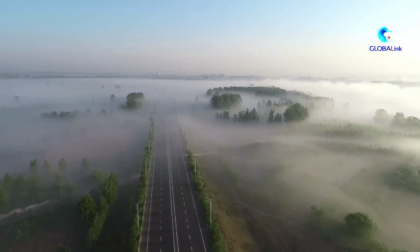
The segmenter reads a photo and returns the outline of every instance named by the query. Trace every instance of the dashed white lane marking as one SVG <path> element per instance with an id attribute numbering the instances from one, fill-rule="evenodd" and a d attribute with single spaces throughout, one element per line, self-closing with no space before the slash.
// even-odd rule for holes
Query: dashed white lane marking
<path id="1" fill-rule="evenodd" d="M 189 229 L 189 225 L 187 225 L 187 229 Z"/>
<path id="2" fill-rule="evenodd" d="M 191 241 L 191 236 L 189 234 L 189 238 Z"/>
<path id="3" fill-rule="evenodd" d="M 183 196 L 183 191 L 182 194 Z"/>
<path id="4" fill-rule="evenodd" d="M 162 216 L 162 211 L 160 213 Z"/>
<path id="5" fill-rule="evenodd" d="M 183 203 L 184 205 L 185 207 L 185 203 Z"/>
<path id="6" fill-rule="evenodd" d="M 160 237 L 160 241 L 162 241 L 162 237 Z"/>
<path id="7" fill-rule="evenodd" d="M 162 223 L 162 221 L 159 222 Z"/>
<path id="8" fill-rule="evenodd" d="M 187 224 L 188 223 L 188 219 L 186 219 Z"/>
<path id="9" fill-rule="evenodd" d="M 186 212 L 185 210 L 185 214 L 188 214 Z"/>
<path id="10" fill-rule="evenodd" d="M 162 204 L 159 205 L 162 207 Z"/>
<path id="11" fill-rule="evenodd" d="M 193 248 L 191 246 L 191 251 L 193 251 Z"/>
<path id="12" fill-rule="evenodd" d="M 162 227 L 160 227 L 160 230 L 162 230 Z"/>

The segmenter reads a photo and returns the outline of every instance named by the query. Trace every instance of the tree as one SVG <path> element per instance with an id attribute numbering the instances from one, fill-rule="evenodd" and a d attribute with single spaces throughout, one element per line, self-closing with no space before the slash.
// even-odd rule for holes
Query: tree
<path id="1" fill-rule="evenodd" d="M 110 97 L 111 100 L 114 100 L 115 99 L 115 95 L 113 93 Z"/>
<path id="2" fill-rule="evenodd" d="M 70 252 L 72 251 L 70 247 L 64 245 L 60 245 L 57 249 L 56 252 Z"/>
<path id="3" fill-rule="evenodd" d="M 85 158 L 84 157 L 81 164 L 84 171 L 87 172 L 90 170 L 90 165 L 89 161 Z"/>
<path id="4" fill-rule="evenodd" d="M 266 104 L 266 106 L 272 106 L 272 101 L 270 100 L 268 100 Z"/>
<path id="5" fill-rule="evenodd" d="M 243 101 L 240 95 L 238 94 L 229 93 L 227 94 L 221 94 L 223 95 L 215 94 L 213 95 L 210 101 L 210 105 L 214 108 L 216 109 L 220 109 L 229 108 L 238 104 Z"/>
<path id="6" fill-rule="evenodd" d="M 376 225 L 367 214 L 359 212 L 355 212 L 357 213 L 349 213 L 345 218 L 345 222 L 347 230 L 348 231 L 350 235 L 358 237 L 370 237 L 377 228 Z"/>
<path id="7" fill-rule="evenodd" d="M 115 174 L 113 173 L 111 173 L 108 177 L 104 185 L 103 191 L 102 194 L 105 198 L 109 204 L 110 204 L 116 200 L 118 191 L 118 180 Z"/>
<path id="8" fill-rule="evenodd" d="M 60 197 L 62 197 L 62 186 L 64 182 L 64 177 L 63 179 L 62 175 L 58 174 L 56 175 L 55 184 L 58 188 L 59 186 Z"/>
<path id="9" fill-rule="evenodd" d="M 389 116 L 386 110 L 382 109 L 377 109 L 375 112 L 374 121 L 378 123 L 385 123 L 389 121 Z"/>
<path id="10" fill-rule="evenodd" d="M 122 108 L 133 109 L 139 108 L 141 107 L 144 100 L 144 94 L 140 92 L 137 93 L 135 92 L 128 94 L 126 98 L 126 104 L 122 106 Z"/>
<path id="11" fill-rule="evenodd" d="M 4 179 L 3 180 L 5 185 L 7 185 L 13 183 L 13 178 L 9 175 L 11 174 L 7 173 L 4 175 Z"/>
<path id="12" fill-rule="evenodd" d="M 403 112 L 397 112 L 394 116 L 392 120 L 392 124 L 396 126 L 404 126 L 406 122 L 406 120 Z"/>
<path id="13" fill-rule="evenodd" d="M 38 176 L 38 163 L 36 159 L 32 160 L 34 161 L 30 161 L 30 167 L 31 173 L 34 178 L 37 178 Z"/>
<path id="14" fill-rule="evenodd" d="M 308 109 L 300 104 L 301 103 L 295 103 L 287 108 L 284 113 L 283 115 L 285 120 L 288 122 L 293 121 L 300 121 L 306 119 L 309 115 Z"/>
<path id="15" fill-rule="evenodd" d="M 90 223 L 90 221 L 92 221 L 96 213 L 97 209 L 97 207 L 95 201 L 90 194 L 85 196 L 83 196 L 78 206 L 78 211 L 83 222 L 84 221 L 86 223 Z"/>
<path id="16" fill-rule="evenodd" d="M 274 118 L 274 122 L 281 123 L 283 120 L 283 118 L 281 114 L 279 113 L 277 113 Z"/>
<path id="17" fill-rule="evenodd" d="M 44 169 L 46 174 L 49 175 L 51 174 L 51 168 L 50 164 L 48 160 L 44 160 Z"/>
<path id="18" fill-rule="evenodd" d="M 99 171 L 95 170 L 93 174 L 93 177 L 94 179 L 100 187 L 104 187 L 102 186 L 104 185 L 106 181 L 108 176 L 106 172 L 102 171 Z"/>
<path id="19" fill-rule="evenodd" d="M 406 118 L 406 122 L 407 126 L 414 128 L 420 128 L 420 119 L 416 117 L 412 116 L 410 116 Z"/>
<path id="20" fill-rule="evenodd" d="M 65 160 L 63 159 L 65 158 L 61 158 L 58 163 L 59 167 L 59 170 L 64 173 L 65 171 L 66 173 L 67 165 L 67 164 Z"/>
<path id="21" fill-rule="evenodd" d="M 274 121 L 274 110 L 270 110 L 267 122 L 269 123 L 273 123 Z"/>
<path id="22" fill-rule="evenodd" d="M 257 113 L 255 108 L 254 107 L 251 111 L 248 109 L 247 109 L 244 111 L 239 111 L 237 117 L 235 113 L 234 117 L 234 121 L 248 122 L 253 121 L 258 121 L 259 119 L 259 117 Z"/>
<path id="23" fill-rule="evenodd" d="M 230 111 L 223 111 L 223 113 L 222 118 L 226 120 L 229 120 L 230 119 L 229 112 Z"/>

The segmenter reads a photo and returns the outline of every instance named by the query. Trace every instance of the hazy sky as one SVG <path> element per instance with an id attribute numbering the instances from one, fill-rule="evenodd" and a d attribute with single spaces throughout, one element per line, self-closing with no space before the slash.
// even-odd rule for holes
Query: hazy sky
<path id="1" fill-rule="evenodd" d="M 206 73 L 249 74 L 276 76 L 363 76 L 420 77 L 420 0 L 346 1 L 319 1 L 314 0 L 300 1 L 245 1 L 164 1 L 160 0 L 148 1 L 82 1 L 0 0 L 0 72 L 11 71 L 115 72 L 123 73 L 154 72 L 193 74 Z M 384 26 L 391 27 L 395 35 L 394 41 L 387 45 L 402 46 L 403 52 L 371 52 L 368 47 L 384 45 L 377 37 L 377 30 Z"/>

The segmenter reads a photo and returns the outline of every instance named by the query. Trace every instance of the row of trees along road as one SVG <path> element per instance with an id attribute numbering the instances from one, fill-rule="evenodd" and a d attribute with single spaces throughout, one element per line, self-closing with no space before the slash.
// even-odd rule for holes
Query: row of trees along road
<path id="1" fill-rule="evenodd" d="M 30 177 L 26 179 L 24 174 L 19 174 L 14 177 L 8 173 L 5 174 L 2 182 L 0 182 L 0 212 L 6 212 L 16 208 L 24 207 L 42 202 L 49 199 L 56 199 L 70 196 L 73 190 L 73 186 L 68 183 L 66 178 L 67 168 L 67 163 L 64 158 L 63 158 L 58 161 L 58 168 L 53 172 L 51 163 L 47 160 L 44 160 L 43 165 L 43 169 L 41 172 L 38 165 L 40 165 L 37 159 L 30 161 Z M 89 171 L 90 167 L 89 161 L 85 158 L 81 161 L 81 167 L 85 172 Z"/>
<path id="2" fill-rule="evenodd" d="M 213 251 L 216 252 L 227 252 L 228 250 L 224 234 L 220 231 L 219 224 L 218 220 L 215 220 L 214 215 L 211 218 L 210 213 L 210 207 L 208 197 L 208 195 L 206 191 L 206 187 L 204 181 L 201 176 L 200 172 L 200 168 L 197 164 L 193 157 L 193 153 L 189 150 L 186 151 L 189 166 L 192 172 L 193 176 L 193 180 L 195 184 L 200 201 L 201 204 L 205 212 L 205 217 L 208 225 L 210 229 L 210 233 Z M 187 146 L 187 141 L 185 136 L 182 131 L 181 133 L 184 141 L 184 145 Z"/>
<path id="3" fill-rule="evenodd" d="M 132 224 L 129 235 L 128 240 L 129 250 L 133 252 L 138 251 L 139 245 L 139 239 L 140 239 L 143 216 L 143 212 L 146 199 L 147 195 L 147 183 L 149 178 L 149 174 L 152 158 L 153 149 L 154 145 L 154 132 L 155 126 L 152 116 L 151 119 L 151 126 L 149 134 L 149 139 L 145 148 L 145 154 L 141 168 L 141 173 L 139 187 L 138 202 L 135 207 L 132 220 Z"/>
<path id="4" fill-rule="evenodd" d="M 300 121 L 305 119 L 309 116 L 309 112 L 307 107 L 305 107 L 298 103 L 295 103 L 287 108 L 283 114 L 283 115 L 279 113 L 275 114 L 274 110 L 270 110 L 267 121 L 269 123 L 280 123 L 284 121 L 288 122 L 295 121 Z M 247 109 L 244 111 L 239 111 L 238 114 L 234 114 L 233 120 L 239 122 L 250 122 L 259 120 L 259 116 L 255 108 L 251 110 Z M 222 112 L 217 112 L 215 118 L 217 119 L 230 120 L 229 111 L 224 111 Z"/>

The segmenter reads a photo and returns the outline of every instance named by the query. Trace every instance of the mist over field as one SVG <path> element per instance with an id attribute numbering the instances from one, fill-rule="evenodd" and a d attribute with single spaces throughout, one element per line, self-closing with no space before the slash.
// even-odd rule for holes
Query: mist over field
<path id="1" fill-rule="evenodd" d="M 215 188 L 220 193 L 226 193 L 232 202 L 237 202 L 263 214 L 256 217 L 270 235 L 284 237 L 279 242 L 267 241 L 268 247 L 290 251 L 309 251 L 306 243 L 325 248 L 325 251 L 336 251 L 321 238 L 324 230 L 320 234 L 307 227 L 311 221 L 311 206 L 322 210 L 326 217 L 340 223 L 349 212 L 362 212 L 368 214 L 378 226 L 376 238 L 387 246 L 415 251 L 420 247 L 417 237 L 420 226 L 418 210 L 420 203 L 417 189 L 409 189 L 406 177 L 401 177 L 403 185 L 396 186 L 391 177 L 405 167 L 417 174 L 418 160 L 419 129 L 397 127 L 390 122 L 396 112 L 404 112 L 405 116 L 418 116 L 416 95 L 420 94 L 420 87 L 404 87 L 389 83 L 323 81 L 309 81 L 285 79 L 266 79 L 259 81 L 163 80 L 133 79 L 2 79 L 0 83 L 0 116 L 0 174 L 32 176 L 29 161 L 38 159 L 38 172 L 43 171 L 42 161 L 49 160 L 53 172 L 58 172 L 60 159 L 64 158 L 67 163 L 68 182 L 87 184 L 82 182 L 81 163 L 84 158 L 90 160 L 90 171 L 115 172 L 122 181 L 139 174 L 136 167 L 141 158 L 149 130 L 149 119 L 153 106 L 176 106 L 179 119 L 187 138 L 188 148 L 203 156 L 197 157 L 210 181 L 214 179 L 228 183 Z M 215 120 L 217 110 L 210 106 L 211 96 L 205 94 L 208 89 L 231 86 L 240 87 L 278 87 L 290 91 L 289 98 L 306 106 L 310 105 L 309 97 L 319 96 L 333 98 L 333 106 L 316 104 L 305 121 L 267 124 L 268 113 L 272 109 L 277 113 L 285 113 L 287 106 L 268 107 L 257 104 L 278 98 L 241 92 L 242 103 L 227 109 L 232 116 L 242 110 L 255 108 L 260 118 L 255 124 Z M 130 92 L 144 92 L 146 102 L 136 114 L 119 108 Z M 75 111 L 79 113 L 72 119 L 42 117 L 41 113 Z M 376 109 L 385 109 L 389 115 L 389 123 L 378 123 L 374 119 Z M 76 197 L 83 192 L 76 191 Z M 258 251 L 266 245 L 259 245 Z M 23 203 L 15 206 L 25 207 Z"/>

